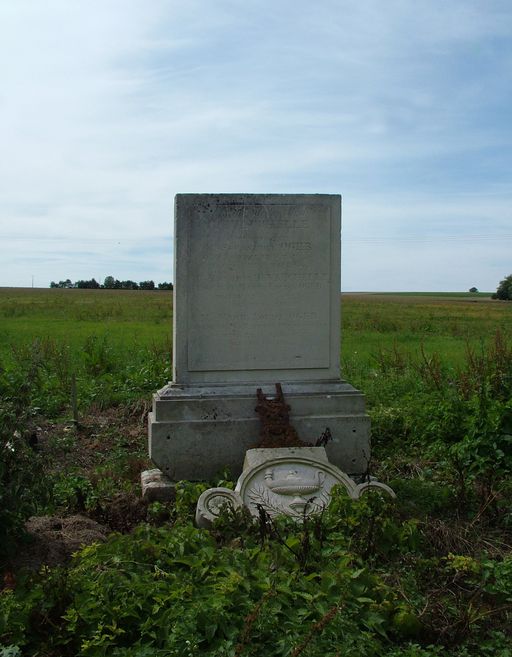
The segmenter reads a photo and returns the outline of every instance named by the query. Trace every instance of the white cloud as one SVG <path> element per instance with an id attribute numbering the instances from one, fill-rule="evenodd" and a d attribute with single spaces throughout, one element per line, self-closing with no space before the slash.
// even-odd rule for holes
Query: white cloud
<path id="1" fill-rule="evenodd" d="M 466 0 L 420 2 L 363 0 L 325 0 L 317 3 L 219 0 L 155 1 L 145 5 L 136 1 L 94 0 L 88 3 L 18 1 L 0 6 L 0 119 L 3 157 L 0 163 L 0 284 L 26 284 L 26 272 L 31 268 L 42 285 L 52 279 L 90 277 L 100 268 L 127 278 L 157 278 L 168 269 L 170 258 L 157 245 L 170 243 L 172 198 L 176 192 L 234 191 L 247 192 L 334 192 L 343 194 L 346 249 L 344 278 L 352 289 L 396 288 L 401 279 L 386 263 L 392 262 L 398 273 L 410 268 L 409 279 L 419 290 L 441 285 L 448 290 L 465 279 L 463 259 L 469 252 L 447 236 L 468 235 L 466 243 L 476 244 L 472 236 L 483 236 L 474 260 L 485 282 L 496 276 L 496 267 L 506 270 L 510 263 L 500 244 L 490 241 L 508 232 L 512 192 L 509 113 L 511 10 L 507 3 Z M 422 253 L 436 254 L 436 268 L 423 266 Z M 381 242 L 374 249 L 370 237 Z"/>

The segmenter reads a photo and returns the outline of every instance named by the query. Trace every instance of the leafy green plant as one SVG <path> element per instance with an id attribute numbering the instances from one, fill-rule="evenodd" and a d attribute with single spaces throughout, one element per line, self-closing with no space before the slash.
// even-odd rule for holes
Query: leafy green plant
<path id="1" fill-rule="evenodd" d="M 95 375 L 112 373 L 116 367 L 116 361 L 113 350 L 106 336 L 99 337 L 94 335 L 87 338 L 83 347 L 84 363 L 86 371 L 90 374 Z"/>
<path id="2" fill-rule="evenodd" d="M 21 393 L 17 400 L 11 399 L 8 387 L 0 378 L 0 391 L 5 394 L 0 398 L 0 570 L 16 550 L 16 543 L 24 531 L 24 521 L 44 505 L 49 496 L 49 485 L 44 472 L 44 458 L 30 446 L 30 440 L 33 430 L 30 425 L 30 409 L 21 410 L 23 397 Z"/>
<path id="3" fill-rule="evenodd" d="M 309 655 L 322 655 L 336 649 L 340 636 L 355 651 L 365 649 L 376 655 L 386 637 L 394 607 L 394 594 L 383 582 L 358 564 L 342 549 L 331 546 L 330 561 L 305 575 L 288 549 L 278 541 L 269 541 L 262 545 L 249 539 L 244 548 L 234 545 L 217 545 L 213 535 L 184 522 L 169 529 L 141 526 L 133 535 L 114 536 L 105 544 L 84 548 L 65 581 L 59 598 L 45 596 L 45 582 L 32 580 L 30 597 L 23 591 L 11 592 L 0 604 L 5 619 L 5 604 L 10 610 L 11 627 L 20 626 L 16 631 L 4 629 L 0 634 L 4 641 L 16 642 L 30 653 L 35 649 L 33 619 L 44 613 L 52 619 L 65 601 L 63 620 L 42 643 L 60 646 L 77 655 L 122 655 L 127 650 L 142 650 L 151 647 L 155 654 L 180 655 L 194 654 L 215 655 L 245 655 L 264 654 L 277 657 L 307 645 Z M 18 621 L 12 624 L 16 612 Z"/>
<path id="4" fill-rule="evenodd" d="M 52 500 L 54 505 L 69 512 L 80 512 L 93 509 L 98 501 L 98 496 L 90 480 L 81 475 L 70 473 L 65 473 L 55 477 L 53 481 Z"/>
<path id="5" fill-rule="evenodd" d="M 0 646 L 0 657 L 22 657 L 22 653 L 20 647 L 13 645 L 7 646 Z"/>
<path id="6" fill-rule="evenodd" d="M 0 651 L 33 657 L 75 655 L 138 657 L 181 655 L 334 657 L 339 654 L 361 657 L 510 657 L 510 552 L 512 520 L 511 450 L 512 346 L 509 335 L 512 306 L 465 299 L 350 297 L 344 301 L 343 375 L 365 392 L 372 420 L 374 473 L 397 490 L 396 501 L 370 495 L 355 503 L 339 490 L 323 515 L 298 526 L 284 519 L 262 523 L 241 512 L 221 517 L 210 532 L 192 527 L 197 497 L 210 485 L 232 486 L 226 472 L 210 483 L 179 483 L 176 503 L 141 508 L 134 494 L 145 449 L 144 431 L 124 431 L 123 424 L 145 421 L 150 395 L 170 378 L 170 337 L 171 299 L 164 293 L 93 291 L 20 291 L 14 299 L 0 289 L 0 359 L 0 433 L 3 445 L 18 451 L 2 452 L 0 495 L 1 550 L 5 556 L 18 550 L 26 516 L 43 511 L 87 513 L 119 531 L 128 532 L 145 520 L 161 528 L 139 525 L 134 533 L 114 536 L 103 546 L 91 546 L 75 558 L 68 570 L 25 574 L 8 570 L 0 596 Z M 69 417 L 71 376 L 76 378 L 78 403 L 86 428 L 67 439 L 49 418 Z M 69 462 L 86 451 L 90 436 L 99 458 L 79 469 L 53 462 L 51 481 L 45 475 L 45 449 Z M 49 443 L 29 446 L 36 423 Z M 132 404 L 132 415 L 121 412 L 125 404 Z"/>

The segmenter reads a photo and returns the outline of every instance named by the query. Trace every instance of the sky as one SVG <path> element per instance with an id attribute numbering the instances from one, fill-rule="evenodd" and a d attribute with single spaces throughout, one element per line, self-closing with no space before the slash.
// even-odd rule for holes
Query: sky
<path id="1" fill-rule="evenodd" d="M 346 291 L 464 291 L 472 287 L 493 292 L 502 278 L 512 272 L 512 3 L 508 0 L 227 0 L 44 0 L 0 0 L 0 286 L 47 287 L 51 281 L 114 277 L 118 279 L 172 281 L 173 201 L 175 193 L 335 193 L 343 196 L 342 243 L 342 289 Z"/>

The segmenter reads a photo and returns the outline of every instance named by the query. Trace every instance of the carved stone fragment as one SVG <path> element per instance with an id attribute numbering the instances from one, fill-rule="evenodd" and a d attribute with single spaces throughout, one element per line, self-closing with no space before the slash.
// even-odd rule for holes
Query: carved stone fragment
<path id="1" fill-rule="evenodd" d="M 201 494 L 197 503 L 195 520 L 198 527 L 207 528 L 218 518 L 225 509 L 237 510 L 242 506 L 242 501 L 239 494 L 230 489 L 221 487 L 218 487 L 209 489 Z"/>
<path id="2" fill-rule="evenodd" d="M 311 448 L 287 448 L 248 450 L 246 464 L 256 460 L 257 464 L 245 468 L 237 483 L 236 489 L 239 493 L 245 505 L 254 516 L 258 515 L 260 506 L 271 516 L 284 515 L 299 518 L 319 512 L 329 504 L 331 488 L 338 483 L 345 488 L 350 497 L 356 498 L 356 485 L 353 480 L 335 466 L 329 463 L 323 447 Z M 252 458 L 252 451 L 258 451 L 257 458 Z"/>
<path id="3" fill-rule="evenodd" d="M 173 500 L 175 495 L 175 485 L 169 478 L 164 475 L 160 469 L 156 468 L 150 470 L 146 470 L 141 473 L 141 479 L 142 497 L 150 502 L 158 501 L 165 502 Z"/>
<path id="4" fill-rule="evenodd" d="M 262 508 L 270 517 L 285 515 L 298 520 L 319 513 L 330 503 L 332 488 L 336 485 L 342 485 L 354 501 L 367 491 L 372 489 L 379 490 L 394 497 L 392 489 L 382 483 L 372 480 L 358 484 L 350 477 L 328 461 L 324 447 L 296 447 L 294 448 L 258 448 L 247 451 L 242 474 L 238 480 L 235 491 L 221 488 L 213 488 L 204 492 L 198 501 L 196 519 L 198 526 L 207 527 L 221 514 L 224 505 L 237 509 L 243 504 L 253 516 L 258 517 Z"/>

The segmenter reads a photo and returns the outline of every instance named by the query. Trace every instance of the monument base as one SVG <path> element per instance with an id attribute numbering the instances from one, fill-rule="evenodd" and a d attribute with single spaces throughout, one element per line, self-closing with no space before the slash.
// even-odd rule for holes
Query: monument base
<path id="1" fill-rule="evenodd" d="M 153 409 L 149 416 L 149 456 L 169 480 L 209 480 L 227 467 L 232 477 L 238 477 L 242 471 L 246 451 L 258 445 L 261 422 L 255 412 L 256 401 L 256 387 L 261 387 L 265 396 L 272 397 L 275 393 L 274 383 L 258 386 L 253 383 L 230 385 L 189 385 L 169 384 L 153 395 Z M 282 387 L 286 402 L 291 407 L 290 422 L 304 442 L 315 444 L 320 437 L 328 432 L 331 438 L 325 446 L 329 462 L 352 476 L 366 472 L 370 455 L 370 420 L 365 411 L 364 395 L 345 381 L 325 381 L 323 382 L 283 383 Z"/>

